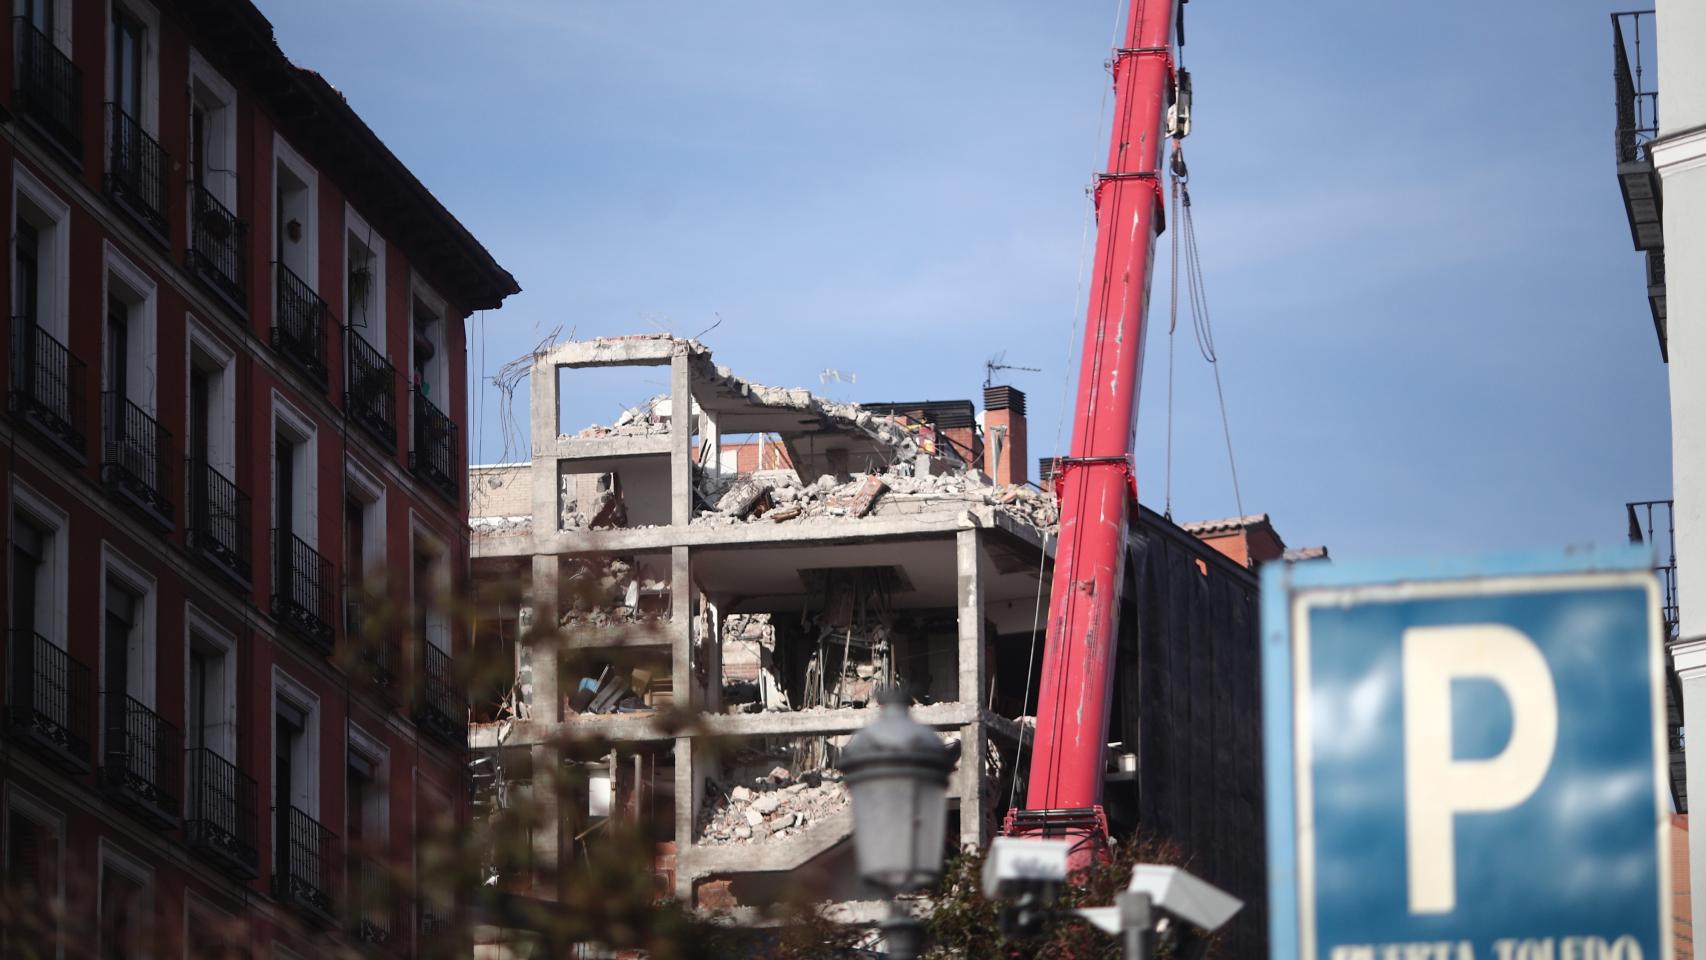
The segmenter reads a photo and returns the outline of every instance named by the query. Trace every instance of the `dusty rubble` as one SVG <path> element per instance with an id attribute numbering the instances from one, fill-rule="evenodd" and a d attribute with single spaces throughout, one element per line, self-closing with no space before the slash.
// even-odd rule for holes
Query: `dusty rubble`
<path id="1" fill-rule="evenodd" d="M 589 625 L 594 626 L 665 620 L 669 618 L 668 581 L 637 575 L 632 564 L 622 559 L 588 560 L 564 562 L 564 584 L 570 599 L 559 619 L 559 626 Z"/>
<path id="2" fill-rule="evenodd" d="M 660 395 L 623 412 L 615 423 L 607 425 L 592 425 L 584 428 L 572 435 L 572 439 L 588 439 L 618 436 L 644 436 L 669 433 L 669 418 L 658 413 L 658 408 L 668 402 L 668 395 Z"/>
<path id="3" fill-rule="evenodd" d="M 843 483 L 827 475 L 810 484 L 802 483 L 794 474 L 780 471 L 766 474 L 705 478 L 700 491 L 713 508 L 699 510 L 698 522 L 728 525 L 766 521 L 781 523 L 802 518 L 833 517 L 857 517 L 889 511 L 906 512 L 899 504 L 909 504 L 925 509 L 938 504 L 994 505 L 1044 532 L 1051 531 L 1059 519 L 1058 501 L 1052 495 L 1028 486 L 996 485 L 972 471 L 937 475 L 901 475 L 895 472 L 857 476 Z"/>
<path id="4" fill-rule="evenodd" d="M 849 801 L 838 771 L 830 768 L 805 773 L 797 778 L 782 767 L 777 767 L 767 776 L 755 778 L 751 785 L 716 785 L 705 799 L 700 812 L 700 843 L 711 846 L 736 845 L 787 839 L 845 808 Z"/>

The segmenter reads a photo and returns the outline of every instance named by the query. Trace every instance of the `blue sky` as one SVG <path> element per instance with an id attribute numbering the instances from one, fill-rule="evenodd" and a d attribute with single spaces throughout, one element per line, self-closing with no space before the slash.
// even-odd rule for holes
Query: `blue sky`
<path id="1" fill-rule="evenodd" d="M 324 74 L 412 169 L 518 278 L 525 292 L 471 323 L 471 369 L 488 376 L 555 326 L 585 336 L 665 330 L 704 337 L 720 361 L 748 378 L 859 400 L 976 398 L 989 354 L 1044 370 L 1009 377 L 1030 396 L 1032 457 L 1066 447 L 1060 413 L 1076 364 L 1084 188 L 1105 156 L 1106 60 L 1120 1 L 659 2 L 620 0 L 259 0 L 290 57 Z M 1341 558 L 1620 542 L 1623 501 L 1670 495 L 1667 387 L 1613 173 L 1610 9 L 1606 2 L 1262 3 L 1198 0 L 1188 6 L 1185 61 L 1195 76 L 1195 130 L 1187 142 L 1199 236 L 1246 512 L 1266 511 L 1291 545 L 1325 543 Z M 1177 344 L 1172 501 L 1181 521 L 1235 513 L 1212 377 L 1182 324 Z M 1167 258 L 1161 256 L 1140 419 L 1137 479 L 1144 502 L 1160 507 L 1165 488 Z M 475 461 L 502 455 L 496 397 L 485 393 L 469 436 Z M 857 375 L 857 384 L 820 384 L 826 367 Z M 615 417 L 592 400 L 576 425 Z"/>

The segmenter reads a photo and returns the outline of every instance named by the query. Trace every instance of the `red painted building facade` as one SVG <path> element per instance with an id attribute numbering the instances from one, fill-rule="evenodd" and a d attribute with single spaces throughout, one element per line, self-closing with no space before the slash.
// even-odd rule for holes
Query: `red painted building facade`
<path id="1" fill-rule="evenodd" d="M 7 950 L 54 939 L 68 956 L 322 955 L 330 938 L 408 956 L 444 941 L 452 904 L 433 889 L 418 841 L 466 823 L 465 710 L 453 658 L 466 639 L 436 598 L 452 596 L 467 571 L 464 318 L 519 291 L 511 277 L 396 159 L 323 79 L 285 59 L 265 18 L 245 0 L 15 0 L 12 43 L 0 44 L 0 167 L 9 183 L 0 201 L 13 240 L 0 270 L 9 298 L 0 462 L 6 500 L 4 726 L 0 734 L 0 839 Z"/>

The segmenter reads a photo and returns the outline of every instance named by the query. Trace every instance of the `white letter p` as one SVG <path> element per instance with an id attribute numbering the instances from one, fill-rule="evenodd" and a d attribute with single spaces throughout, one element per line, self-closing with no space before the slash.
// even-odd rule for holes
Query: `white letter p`
<path id="1" fill-rule="evenodd" d="M 1553 758 L 1557 733 L 1557 700 L 1551 673 L 1540 650 L 1529 637 L 1510 627 L 1494 623 L 1410 628 L 1403 634 L 1402 649 L 1409 905 L 1412 914 L 1451 912 L 1456 906 L 1454 814 L 1466 812 L 1490 812 L 1512 808 L 1528 798 L 1541 784 Z M 1452 755 L 1451 683 L 1458 678 L 1485 678 L 1499 685 L 1510 704 L 1513 725 L 1508 743 L 1498 755 L 1487 759 L 1456 761 Z"/>

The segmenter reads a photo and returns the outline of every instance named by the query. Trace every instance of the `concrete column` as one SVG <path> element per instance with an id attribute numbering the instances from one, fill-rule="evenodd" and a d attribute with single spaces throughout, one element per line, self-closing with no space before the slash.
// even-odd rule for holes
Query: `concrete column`
<path id="1" fill-rule="evenodd" d="M 1706 718 L 1706 636 L 1680 641 L 1672 648 L 1675 667 L 1682 684 L 1684 718 Z M 1688 852 L 1689 863 L 1691 916 L 1706 917 L 1706 887 L 1701 882 L 1706 864 L 1706 829 L 1692 829 L 1692 815 Z M 1706 736 L 1691 736 L 1686 738 L 1686 786 L 1691 808 L 1706 796 Z"/>
<path id="2" fill-rule="evenodd" d="M 693 884 L 689 873 L 695 816 L 702 800 L 702 776 L 696 775 L 694 743 L 692 737 L 679 737 L 674 742 L 674 786 L 675 790 L 674 819 L 674 836 L 676 847 L 675 897 L 683 904 L 692 906 Z"/>
<path id="3" fill-rule="evenodd" d="M 978 529 L 960 530 L 956 535 L 956 565 L 958 573 L 958 687 L 957 700 L 976 706 L 981 703 L 987 688 L 987 665 L 985 661 L 985 613 L 982 563 L 981 534 Z"/>
<path id="4" fill-rule="evenodd" d="M 532 856 L 535 886 L 544 890 L 557 890 L 568 874 L 563 868 L 563 821 L 562 784 L 564 773 L 560 755 L 555 747 L 547 744 L 535 744 L 530 748 L 533 776 L 530 797 L 538 819 L 532 826 Z"/>
<path id="5" fill-rule="evenodd" d="M 677 343 L 671 359 L 671 386 L 670 461 L 671 523 L 682 527 L 690 522 L 692 515 L 692 490 L 691 437 L 693 425 L 692 404 L 688 349 L 685 343 Z"/>
<path id="6" fill-rule="evenodd" d="M 559 420 L 559 388 L 556 364 L 536 358 L 530 377 L 530 433 L 534 452 L 553 449 L 560 429 Z"/>
<path id="7" fill-rule="evenodd" d="M 671 641 L 672 661 L 672 694 L 674 706 L 682 711 L 698 711 L 701 707 L 700 698 L 692 674 L 692 597 L 690 552 L 688 546 L 671 547 L 671 618 L 666 630 Z"/>
<path id="8" fill-rule="evenodd" d="M 989 808 L 984 774 L 988 749 L 987 733 L 982 723 L 974 722 L 960 727 L 961 749 L 957 789 L 960 801 L 960 846 L 981 849 L 988 844 L 990 837 L 986 821 Z"/>
<path id="9" fill-rule="evenodd" d="M 531 666 L 532 696 L 530 702 L 531 719 L 541 722 L 555 722 L 561 719 L 561 700 L 559 681 L 558 587 L 560 558 L 554 555 L 533 555 L 531 590 L 532 628 L 522 637 Z"/>

